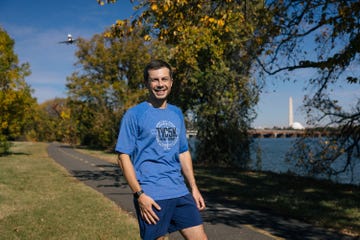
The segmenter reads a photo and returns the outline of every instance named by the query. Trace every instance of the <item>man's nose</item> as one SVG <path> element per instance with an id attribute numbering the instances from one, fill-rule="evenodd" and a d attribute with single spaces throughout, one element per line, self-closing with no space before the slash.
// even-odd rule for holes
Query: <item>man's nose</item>
<path id="1" fill-rule="evenodd" d="M 159 80 L 157 85 L 161 87 L 164 86 L 164 81 L 163 80 Z"/>

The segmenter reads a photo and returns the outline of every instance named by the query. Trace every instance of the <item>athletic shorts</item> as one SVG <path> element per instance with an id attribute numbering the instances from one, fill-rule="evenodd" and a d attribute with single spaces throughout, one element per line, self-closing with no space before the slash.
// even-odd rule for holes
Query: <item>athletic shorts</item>
<path id="1" fill-rule="evenodd" d="M 162 200 L 157 200 L 156 202 L 161 208 L 160 212 L 154 208 L 155 213 L 156 213 L 160 220 L 155 224 L 149 224 L 141 217 L 139 208 L 137 200 L 134 200 L 134 203 L 137 214 L 140 230 L 140 235 L 142 239 L 147 240 L 153 240 L 159 237 L 164 236 L 169 233 L 181 230 L 187 228 L 200 225 L 203 223 L 200 213 L 193 198 L 191 194 L 189 194 L 182 197 L 172 199 Z"/>

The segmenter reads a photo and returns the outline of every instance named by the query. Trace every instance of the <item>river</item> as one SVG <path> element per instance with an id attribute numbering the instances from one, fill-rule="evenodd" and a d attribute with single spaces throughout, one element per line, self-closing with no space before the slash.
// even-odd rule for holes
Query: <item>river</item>
<path id="1" fill-rule="evenodd" d="M 250 168 L 254 170 L 270 171 L 277 173 L 286 173 L 290 171 L 300 175 L 300 174 L 297 168 L 295 168 L 295 162 L 289 162 L 285 161 L 285 156 L 293 144 L 296 138 L 255 138 L 254 142 L 251 146 L 251 157 Z M 352 169 L 346 172 L 342 173 L 335 177 L 331 177 L 330 180 L 337 183 L 359 185 L 360 187 L 360 161 L 358 161 L 352 165 Z M 189 140 L 190 147 L 193 151 L 193 157 L 196 158 L 196 154 L 194 150 L 195 144 L 194 137 Z M 318 178 L 328 179 L 328 177 L 319 175 L 315 177 Z M 261 157 L 260 165 L 257 160 L 260 155 Z M 337 167 L 341 167 L 341 161 L 339 161 Z"/>

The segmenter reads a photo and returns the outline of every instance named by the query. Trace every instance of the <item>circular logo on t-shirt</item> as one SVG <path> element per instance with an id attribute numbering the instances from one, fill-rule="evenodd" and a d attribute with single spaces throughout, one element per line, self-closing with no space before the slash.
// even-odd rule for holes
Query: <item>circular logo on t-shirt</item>
<path id="1" fill-rule="evenodd" d="M 177 134 L 175 125 L 172 122 L 164 120 L 157 123 L 156 128 L 156 139 L 159 145 L 165 149 L 166 150 L 168 150 L 175 145 L 178 139 L 178 134 Z"/>

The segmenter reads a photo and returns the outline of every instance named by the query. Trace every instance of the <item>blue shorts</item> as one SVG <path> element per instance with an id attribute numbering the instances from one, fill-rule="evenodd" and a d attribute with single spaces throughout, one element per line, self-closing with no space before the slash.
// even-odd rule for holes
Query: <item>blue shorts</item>
<path id="1" fill-rule="evenodd" d="M 162 200 L 156 200 L 157 204 L 160 205 L 161 209 L 160 211 L 153 209 L 156 213 L 160 220 L 155 224 L 149 224 L 141 217 L 137 200 L 134 200 L 136 210 L 140 229 L 140 235 L 142 239 L 147 240 L 153 240 L 159 237 L 164 236 L 169 233 L 181 230 L 190 227 L 201 225 L 203 222 L 199 211 L 193 198 L 191 194 L 189 194 L 182 197 L 172 199 Z"/>

